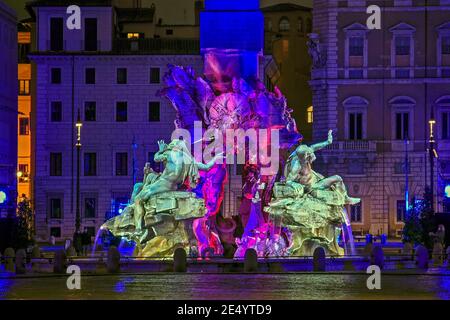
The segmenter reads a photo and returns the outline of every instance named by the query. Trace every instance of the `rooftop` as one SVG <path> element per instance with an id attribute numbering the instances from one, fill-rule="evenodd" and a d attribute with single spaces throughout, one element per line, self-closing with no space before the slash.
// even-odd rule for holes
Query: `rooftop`
<path id="1" fill-rule="evenodd" d="M 47 6 L 53 7 L 52 6 L 58 7 L 59 6 L 64 6 L 77 5 L 81 7 L 85 6 L 111 6 L 113 1 L 109 0 L 88 0 L 90 1 L 83 0 L 85 1 L 79 0 L 35 0 L 26 3 L 27 8 L 28 7 Z"/>
<path id="2" fill-rule="evenodd" d="M 308 7 L 303 6 L 291 3 L 281 3 L 279 4 L 278 4 L 261 8 L 262 12 L 278 12 L 297 11 L 311 11 L 312 9 Z"/>

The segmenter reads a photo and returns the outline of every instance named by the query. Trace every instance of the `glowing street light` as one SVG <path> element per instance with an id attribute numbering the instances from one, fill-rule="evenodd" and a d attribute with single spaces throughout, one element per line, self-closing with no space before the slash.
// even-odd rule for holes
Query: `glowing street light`
<path id="1" fill-rule="evenodd" d="M 81 129 L 83 125 L 81 120 L 80 111 L 78 108 L 78 114 L 77 121 L 75 125 L 77 132 L 77 140 L 76 144 L 77 156 L 77 168 L 76 191 L 76 214 L 75 225 L 74 242 L 74 246 L 79 253 L 81 249 L 81 245 L 80 230 L 81 224 L 80 201 L 80 169 L 81 165 L 80 161 L 81 161 L 80 155 L 81 151 Z"/>
<path id="2" fill-rule="evenodd" d="M 432 113 L 430 118 L 428 122 L 430 127 L 429 146 L 429 150 L 430 172 L 430 188 L 432 199 L 431 204 L 431 208 L 434 212 L 435 205 L 434 207 L 434 159 L 439 157 L 438 156 L 437 152 L 435 149 L 434 126 L 436 123 L 433 113 Z"/>

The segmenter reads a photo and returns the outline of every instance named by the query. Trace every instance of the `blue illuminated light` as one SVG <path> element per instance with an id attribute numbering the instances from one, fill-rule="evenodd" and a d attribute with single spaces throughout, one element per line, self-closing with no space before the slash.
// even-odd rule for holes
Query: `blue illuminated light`
<path id="1" fill-rule="evenodd" d="M 4 191 L 0 191 L 0 204 L 3 204 L 7 202 L 7 195 Z"/>
<path id="2" fill-rule="evenodd" d="M 450 184 L 448 185 L 446 185 L 444 190 L 445 196 L 446 198 L 450 198 Z"/>

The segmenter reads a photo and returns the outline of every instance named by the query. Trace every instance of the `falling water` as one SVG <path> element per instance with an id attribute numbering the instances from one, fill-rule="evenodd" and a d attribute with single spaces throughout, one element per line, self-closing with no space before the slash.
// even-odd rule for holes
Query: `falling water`
<path id="1" fill-rule="evenodd" d="M 343 212 L 345 221 L 342 225 L 342 234 L 343 242 L 345 253 L 345 255 L 355 255 L 356 253 L 355 249 L 354 240 L 351 224 L 348 218 L 347 212 L 345 208 L 344 208 Z"/>
<path id="2" fill-rule="evenodd" d="M 120 243 L 118 249 L 121 255 L 122 256 L 129 257 L 133 256 L 134 248 L 135 250 L 136 245 L 134 241 L 128 241 L 127 239 L 123 238 L 122 238 Z"/>
<path id="3" fill-rule="evenodd" d="M 106 230 L 101 227 L 97 232 L 94 243 L 91 254 L 92 256 L 96 256 L 95 255 L 98 245 L 102 244 L 102 240 L 101 237 L 102 235 L 105 231 Z"/>

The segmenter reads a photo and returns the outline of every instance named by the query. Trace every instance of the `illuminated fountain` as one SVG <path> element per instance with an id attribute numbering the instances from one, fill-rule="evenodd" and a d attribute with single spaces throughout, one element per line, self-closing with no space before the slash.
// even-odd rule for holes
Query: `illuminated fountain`
<path id="1" fill-rule="evenodd" d="M 170 100 L 177 113 L 175 132 L 170 143 L 158 142 L 160 151 L 155 155 L 155 161 L 165 163 L 165 170 L 159 174 L 146 167 L 143 182 L 135 186 L 131 203 L 122 214 L 108 221 L 101 229 L 136 243 L 135 256 L 157 257 L 172 256 L 175 249 L 181 247 L 192 255 L 222 255 L 224 251 L 218 232 L 227 228 L 217 223 L 229 173 L 228 166 L 237 158 L 245 164 L 243 175 L 243 192 L 246 204 L 240 212 L 245 229 L 243 235 L 235 240 L 237 248 L 235 257 L 240 259 L 248 248 L 255 249 L 260 257 L 299 255 L 311 255 L 316 246 L 323 246 L 328 254 L 344 255 L 337 241 L 342 229 L 349 222 L 343 206 L 357 203 L 359 199 L 349 198 L 341 177 L 323 177 L 312 169 L 316 151 L 332 143 L 332 131 L 325 142 L 309 146 L 301 144 L 302 137 L 298 131 L 286 99 L 276 87 L 271 93 L 260 80 L 263 41 L 263 16 L 259 9 L 259 1 L 206 0 L 206 9 L 201 18 L 201 43 L 204 66 L 204 76 L 197 76 L 192 68 L 172 65 L 164 78 L 166 86 L 159 94 Z M 244 139 L 238 139 L 243 132 Z M 234 134 L 230 143 L 230 133 Z"/>

